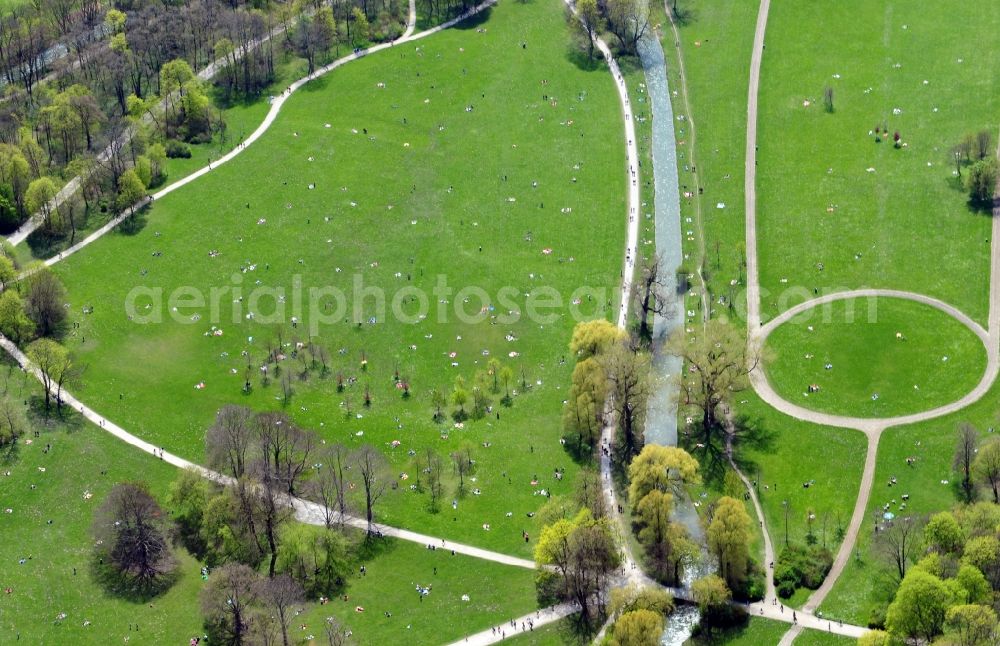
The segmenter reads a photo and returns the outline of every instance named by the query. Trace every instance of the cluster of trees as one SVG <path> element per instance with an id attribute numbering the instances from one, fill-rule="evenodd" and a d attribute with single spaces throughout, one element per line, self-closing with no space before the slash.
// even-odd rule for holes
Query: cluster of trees
<path id="1" fill-rule="evenodd" d="M 583 48 L 587 50 L 589 58 L 593 59 L 594 53 L 593 39 L 606 31 L 612 34 L 620 52 L 627 55 L 636 55 L 638 43 L 645 34 L 649 26 L 648 4 L 642 0 L 579 0 L 576 2 L 577 16 L 570 15 L 569 20 L 579 29 L 579 39 Z"/>
<path id="2" fill-rule="evenodd" d="M 956 447 L 954 458 L 954 468 L 960 475 L 959 487 L 962 500 L 967 503 L 975 501 L 984 494 L 996 504 L 1000 504 L 1000 437 L 990 435 L 981 441 L 979 432 L 972 424 L 964 423 L 958 427 Z"/>
<path id="3" fill-rule="evenodd" d="M 445 408 L 450 404 L 455 407 L 450 416 L 455 422 L 462 422 L 468 419 L 482 419 L 492 408 L 492 400 L 490 395 L 498 395 L 503 392 L 500 403 L 506 407 L 513 406 L 513 398 L 519 393 L 511 388 L 515 378 L 513 370 L 494 357 L 488 361 L 486 369 L 477 371 L 470 387 L 463 376 L 456 377 L 450 394 L 440 389 L 432 389 L 429 394 L 433 412 L 433 421 L 440 423 L 446 419 Z M 519 380 L 522 394 L 531 388 L 523 369 Z M 471 403 L 471 410 L 466 411 L 466 406 Z M 410 388 L 407 383 L 406 393 Z"/>
<path id="4" fill-rule="evenodd" d="M 862 639 L 869 644 L 887 644 L 909 641 L 927 643 L 957 643 L 972 646 L 995 644 L 1000 635 L 995 603 L 1000 597 L 1000 506 L 987 502 L 959 506 L 955 510 L 938 513 L 927 519 L 916 517 L 897 518 L 882 525 L 875 537 L 875 546 L 891 563 L 900 580 L 895 596 L 882 615 L 874 616 L 869 623 L 885 630 L 871 633 Z"/>
<path id="5" fill-rule="evenodd" d="M 577 324 L 574 329 L 570 345 L 571 354 L 576 360 L 572 376 L 572 382 L 563 416 L 563 436 L 569 449 L 580 457 L 591 458 L 598 445 L 606 416 L 609 412 L 618 427 L 614 457 L 616 466 L 623 469 L 641 449 L 643 444 L 645 416 L 651 387 L 649 354 L 632 345 L 627 334 L 606 320 L 598 319 Z"/>
<path id="6" fill-rule="evenodd" d="M 266 577 L 240 559 L 241 554 L 227 554 L 219 568 L 211 573 L 208 583 L 199 595 L 210 640 L 230 644 L 261 644 L 290 643 L 288 631 L 294 612 L 293 607 L 307 597 L 334 593 L 341 588 L 351 568 L 348 540 L 343 536 L 324 527 L 290 524 L 281 528 L 283 550 L 275 571 Z M 98 572 L 101 578 L 114 592 L 136 598 L 149 598 L 170 586 L 176 577 L 177 559 L 172 545 L 175 539 L 190 546 L 192 530 L 210 528 L 218 522 L 214 516 L 226 513 L 216 505 L 209 484 L 194 472 L 184 471 L 171 487 L 170 498 L 174 519 L 161 508 L 144 483 L 123 483 L 115 486 L 96 511 L 92 528 Z M 331 644 L 342 644 L 347 631 L 335 620 L 328 620 L 326 631 Z"/>
<path id="7" fill-rule="evenodd" d="M 601 614 L 607 601 L 604 596 L 594 594 L 603 589 L 606 580 L 620 565 L 620 556 L 614 539 L 611 521 L 603 494 L 600 475 L 595 469 L 584 468 L 580 471 L 572 498 L 552 497 L 538 512 L 537 517 L 543 527 L 534 552 L 537 565 L 536 586 L 540 603 L 546 605 L 562 600 L 578 601 L 583 608 L 582 621 L 588 625 Z"/>
<path id="8" fill-rule="evenodd" d="M 612 590 L 609 609 L 613 622 L 604 643 L 608 646 L 655 646 L 661 643 L 664 626 L 664 619 L 674 611 L 674 601 L 670 593 L 663 589 L 648 587 L 640 587 L 630 583 L 630 585 Z"/>
<path id="9" fill-rule="evenodd" d="M 684 568 L 696 562 L 699 556 L 698 546 L 692 541 L 683 525 L 671 520 L 674 496 L 685 486 L 699 483 L 698 462 L 682 449 L 657 445 L 647 445 L 628 467 L 629 487 L 629 498 L 633 507 L 633 529 L 644 549 L 652 575 L 659 580 L 670 585 L 676 585 L 682 580 Z"/>
<path id="10" fill-rule="evenodd" d="M 56 275 L 49 269 L 43 266 L 30 267 L 24 275 L 19 277 L 18 269 L 5 248 L 0 255 L 0 284 L 4 288 L 0 296 L 0 333 L 18 344 L 29 342 L 26 353 L 31 362 L 40 370 L 43 383 L 46 409 L 50 408 L 54 399 L 58 408 L 62 406 L 61 393 L 62 387 L 79 372 L 74 367 L 69 351 L 56 340 L 64 333 L 67 315 L 65 289 Z"/>
<path id="11" fill-rule="evenodd" d="M 289 629 L 296 614 L 295 609 L 305 596 L 301 587 L 287 574 L 269 578 L 262 577 L 253 569 L 241 564 L 227 564 L 212 573 L 208 583 L 200 594 L 200 604 L 211 643 L 239 645 L 246 644 L 276 644 L 280 638 L 282 644 L 294 643 L 294 638 L 289 639 Z M 341 646 L 347 643 L 351 634 L 337 618 L 330 616 L 324 622 L 325 642 L 331 646 Z"/>
<path id="12" fill-rule="evenodd" d="M 8 85 L 0 111 L 0 233 L 12 230 L 32 214 L 40 213 L 45 223 L 40 232 L 46 241 L 74 234 L 79 223 L 93 205 L 120 213 L 139 202 L 148 188 L 162 181 L 164 153 L 191 156 L 182 142 L 203 142 L 225 131 L 225 123 L 209 97 L 209 89 L 192 73 L 217 59 L 216 82 L 224 101 L 257 96 L 274 80 L 277 58 L 286 54 L 305 57 L 311 72 L 341 41 L 355 46 L 399 36 L 405 26 L 406 3 L 398 0 L 377 3 L 355 0 L 334 3 L 201 0 L 179 3 L 150 0 L 119 2 L 110 8 L 90 0 L 43 0 L 0 11 L 0 76 Z M 82 203 L 75 195 L 57 207 L 51 201 L 65 181 L 74 175 L 83 179 Z M 267 38 L 281 28 L 284 37 Z"/>
<path id="13" fill-rule="evenodd" d="M 955 165 L 957 175 L 961 178 L 963 167 L 967 167 L 967 173 L 964 179 L 965 186 L 969 193 L 970 202 L 979 206 L 991 206 L 993 200 L 998 174 L 996 152 L 993 143 L 992 133 L 988 130 L 982 130 L 972 134 L 966 135 L 961 142 L 952 148 L 951 152 Z"/>

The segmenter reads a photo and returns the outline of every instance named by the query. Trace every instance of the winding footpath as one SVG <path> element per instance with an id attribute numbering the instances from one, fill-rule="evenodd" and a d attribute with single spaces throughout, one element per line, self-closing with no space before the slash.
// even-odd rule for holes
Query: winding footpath
<path id="1" fill-rule="evenodd" d="M 761 368 L 751 372 L 751 383 L 758 395 L 774 408 L 791 417 L 817 424 L 859 430 L 867 437 L 866 457 L 858 495 L 851 519 L 830 571 L 822 584 L 806 601 L 798 623 L 783 636 L 780 645 L 790 645 L 800 633 L 810 617 L 830 592 L 849 560 L 866 515 L 877 462 L 877 449 L 882 432 L 890 427 L 929 420 L 958 411 L 980 400 L 995 382 L 1000 370 L 1000 202 L 995 205 L 992 224 L 988 326 L 984 329 L 955 307 L 929 296 L 896 290 L 878 289 L 859 289 L 821 296 L 791 308 L 766 324 L 761 321 L 756 213 L 757 123 L 759 79 L 770 0 L 761 0 L 756 26 L 749 77 L 745 171 L 745 186 L 747 270 L 747 310 L 748 342 L 758 349 L 762 349 L 770 332 L 797 314 L 832 301 L 854 298 L 893 298 L 911 300 L 933 307 L 953 317 L 974 332 L 987 349 L 987 364 L 983 377 L 973 390 L 955 402 L 916 414 L 887 418 L 857 418 L 827 414 L 807 409 L 786 400 L 775 392 Z M 769 550 L 768 562 L 773 561 L 773 550 Z"/>

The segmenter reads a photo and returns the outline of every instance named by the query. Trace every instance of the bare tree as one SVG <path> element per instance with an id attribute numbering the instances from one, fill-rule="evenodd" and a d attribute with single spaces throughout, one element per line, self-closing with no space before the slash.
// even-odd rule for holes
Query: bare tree
<path id="1" fill-rule="evenodd" d="M 455 473 L 459 476 L 459 493 L 464 492 L 464 480 L 466 476 L 472 472 L 474 464 L 471 458 L 471 451 L 467 446 L 451 453 Z"/>
<path id="2" fill-rule="evenodd" d="M 229 563 L 214 571 L 207 584 L 200 593 L 200 605 L 212 643 L 224 643 L 233 646 L 243 646 L 250 628 L 251 610 L 259 601 L 259 576 L 254 570 L 243 564 Z"/>
<path id="3" fill-rule="evenodd" d="M 668 299 L 667 289 L 667 282 L 662 259 L 659 255 L 644 262 L 640 269 L 639 279 L 633 284 L 633 301 L 639 321 L 639 338 L 647 341 L 652 337 L 651 317 L 655 315 L 667 316 L 672 314 L 672 301 Z"/>
<path id="4" fill-rule="evenodd" d="M 317 457 L 321 465 L 314 476 L 308 483 L 309 491 L 324 507 L 324 521 L 327 528 L 331 528 L 335 522 L 343 524 L 347 511 L 347 493 L 346 469 L 350 467 L 348 449 L 342 444 L 336 443 L 324 447 Z"/>
<path id="5" fill-rule="evenodd" d="M 443 477 L 443 462 L 439 454 L 432 449 L 428 448 L 426 454 L 428 481 L 428 487 L 431 499 L 430 504 L 431 510 L 436 511 L 443 492 L 442 475 Z"/>
<path id="6" fill-rule="evenodd" d="M 357 470 L 361 482 L 365 505 L 368 535 L 372 534 L 374 530 L 374 508 L 380 498 L 386 493 L 391 477 L 388 463 L 383 454 L 370 445 L 364 444 L 354 454 L 353 465 Z"/>
<path id="7" fill-rule="evenodd" d="M 961 423 L 958 429 L 956 447 L 953 462 L 953 468 L 960 473 L 962 479 L 960 484 L 963 497 L 966 502 L 971 502 L 975 495 L 975 488 L 972 479 L 972 464 L 975 459 L 978 442 L 978 432 L 971 424 Z"/>
<path id="8" fill-rule="evenodd" d="M 327 642 L 329 646 L 347 646 L 348 642 L 348 636 L 349 632 L 337 617 L 330 616 L 325 618 L 324 627 L 325 633 L 327 637 Z"/>
<path id="9" fill-rule="evenodd" d="M 213 468 L 221 470 L 237 478 L 242 478 L 246 472 L 252 452 L 253 444 L 252 420 L 253 412 L 249 407 L 227 405 L 218 411 L 215 423 L 206 432 L 206 446 L 209 464 Z"/>
<path id="10" fill-rule="evenodd" d="M 260 582 L 260 596 L 277 621 L 280 627 L 283 646 L 289 646 L 288 630 L 293 614 L 293 606 L 301 602 L 303 598 L 302 588 L 286 573 Z"/>
<path id="11" fill-rule="evenodd" d="M 608 0 L 605 4 L 605 12 L 609 29 L 615 36 L 622 50 L 627 53 L 636 53 L 637 45 L 644 35 L 648 27 L 649 21 L 649 15 L 646 3 L 642 0 Z"/>
<path id="12" fill-rule="evenodd" d="M 913 557 L 919 554 L 924 523 L 924 518 L 915 516 L 898 517 L 884 523 L 880 530 L 876 520 L 876 533 L 873 543 L 875 550 L 896 570 L 899 580 L 904 579 L 909 563 Z"/>
<path id="13" fill-rule="evenodd" d="M 310 432 L 299 429 L 288 417 L 281 413 L 267 412 L 256 415 L 254 422 L 264 475 L 270 484 L 280 484 L 288 494 L 294 494 L 297 484 L 307 467 L 315 445 L 315 435 Z"/>
<path id="14" fill-rule="evenodd" d="M 147 589 L 163 576 L 172 571 L 175 565 L 167 539 L 167 522 L 163 511 L 142 483 L 127 483 L 116 485 L 96 512 L 93 528 L 93 533 L 102 553 L 121 574 L 135 582 L 141 588 Z"/>

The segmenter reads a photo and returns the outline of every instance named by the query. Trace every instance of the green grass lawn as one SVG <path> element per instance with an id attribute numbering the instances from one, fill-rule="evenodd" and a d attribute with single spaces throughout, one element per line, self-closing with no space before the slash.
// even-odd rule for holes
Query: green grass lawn
<path id="1" fill-rule="evenodd" d="M 824 7 L 821 17 L 812 2 L 781 3 L 771 7 L 761 77 L 758 143 L 758 227 L 762 310 L 766 318 L 810 296 L 816 288 L 822 292 L 867 286 L 898 288 L 932 295 L 953 304 L 981 323 L 985 320 L 988 302 L 989 219 L 970 208 L 955 176 L 950 150 L 968 133 L 986 129 L 996 135 L 1000 102 L 1000 76 L 988 72 L 1000 53 L 995 33 L 1000 25 L 1000 5 L 921 5 L 893 0 L 851 0 Z M 897 149 L 889 142 L 875 143 L 871 130 L 884 121 L 892 132 L 899 131 L 906 147 Z M 834 112 L 825 112 L 822 93 L 827 86 L 834 91 Z"/>
<path id="2" fill-rule="evenodd" d="M 19 633 L 22 643 L 60 643 L 91 644 L 117 642 L 130 635 L 141 643 L 161 643 L 202 634 L 197 595 L 202 584 L 199 574 L 200 564 L 185 553 L 179 552 L 179 581 L 150 603 L 132 602 L 108 593 L 93 577 L 90 527 L 94 511 L 116 482 L 145 480 L 153 491 L 162 496 L 177 470 L 132 448 L 78 419 L 69 432 L 60 428 L 43 431 L 38 439 L 29 435 L 20 441 L 16 458 L 1 467 L 11 473 L 0 482 L 0 506 L 14 511 L 0 515 L 0 530 L 5 538 L 0 543 L 0 587 L 11 590 L 0 609 L 0 642 L 13 643 Z M 129 625 L 139 623 L 139 634 L 129 631 Z M 65 620 L 56 620 L 60 613 L 66 613 Z M 51 443 L 51 451 L 43 452 L 46 445 Z"/>
<path id="3" fill-rule="evenodd" d="M 521 633 L 506 640 L 505 643 L 521 646 L 564 646 L 591 643 L 588 639 L 580 636 L 570 618 L 565 618 L 556 622 L 539 627 L 526 633 Z"/>
<path id="4" fill-rule="evenodd" d="M 295 636 L 300 640 L 311 635 L 324 639 L 323 626 L 326 616 L 336 616 L 354 633 L 353 637 L 359 644 L 386 644 L 404 639 L 412 643 L 449 643 L 537 609 L 534 591 L 534 571 L 452 554 L 444 550 L 429 551 L 421 545 L 390 540 L 372 561 L 366 563 L 367 574 L 350 579 L 344 593 L 348 598 L 334 598 L 326 605 L 314 603 L 294 621 Z M 430 593 L 422 599 L 416 591 L 416 586 L 432 586 Z M 463 601 L 463 595 L 467 595 L 470 601 Z"/>
<path id="5" fill-rule="evenodd" d="M 351 293 L 354 279 L 384 291 L 388 304 L 401 288 L 420 288 L 428 297 L 429 318 L 403 322 L 390 315 L 370 323 L 376 298 L 364 295 L 362 312 L 344 314 L 319 328 L 317 340 L 329 349 L 332 373 L 358 379 L 338 394 L 333 376 L 296 383 L 287 411 L 301 424 L 319 431 L 326 440 L 383 447 L 402 472 L 409 467 L 408 451 L 451 451 L 466 439 L 477 447 L 479 495 L 462 500 L 457 513 L 426 514 L 426 500 L 402 491 L 387 502 L 382 520 L 527 556 L 532 547 L 520 539 L 522 528 L 536 536 L 538 527 L 525 515 L 541 506 L 541 488 L 557 494 L 571 490 L 574 468 L 558 441 L 562 402 L 572 366 L 561 362 L 574 320 L 563 307 L 552 320 L 460 322 L 454 309 L 458 304 L 472 316 L 483 306 L 476 294 L 433 295 L 439 275 L 455 290 L 470 286 L 484 289 L 497 317 L 512 309 L 496 296 L 508 285 L 525 314 L 524 294 L 544 286 L 557 289 L 568 306 L 573 289 L 586 284 L 605 291 L 580 307 L 590 317 L 616 289 L 624 229 L 624 190 L 615 177 L 624 165 L 617 99 L 606 70 L 581 71 L 570 58 L 561 7 L 551 3 L 500 6 L 478 28 L 455 29 L 354 62 L 311 84 L 292 97 L 268 134 L 233 161 L 154 205 L 136 235 L 112 234 L 59 266 L 80 328 L 68 341 L 79 363 L 89 366 L 78 393 L 95 408 L 137 434 L 191 459 L 203 458 L 202 436 L 219 406 L 234 401 L 267 410 L 283 406 L 280 386 L 263 387 L 255 376 L 252 395 L 241 394 L 247 351 L 256 372 L 278 327 L 261 321 L 279 305 L 275 296 L 256 302 L 251 293 L 257 287 L 283 288 L 293 309 L 293 276 L 299 275 L 305 288 L 330 285 Z M 459 429 L 431 422 L 430 388 L 448 389 L 458 375 L 470 381 L 490 355 L 515 369 L 515 405 Z M 211 336 L 210 307 L 172 309 L 167 296 L 179 286 L 221 290 L 223 336 Z M 126 316 L 125 301 L 135 286 L 163 288 L 163 324 L 138 325 Z M 304 307 L 297 330 L 286 324 L 283 341 L 305 340 L 326 309 Z M 392 380 L 396 368 L 412 386 L 414 397 L 404 401 Z M 370 410 L 361 406 L 366 386 L 374 399 Z M 563 482 L 551 477 L 558 466 L 568 470 Z M 233 288 L 241 289 L 246 302 L 235 303 Z"/>
<path id="6" fill-rule="evenodd" d="M 769 337 L 767 343 L 770 359 L 766 366 L 767 377 L 777 392 L 789 401 L 819 411 L 859 417 L 886 417 L 928 410 L 959 399 L 980 381 L 986 364 L 985 349 L 977 336 L 960 322 L 930 306 L 902 299 L 881 298 L 841 300 L 803 313 L 777 328 Z M 819 386 L 818 392 L 808 392 L 811 385 Z"/>
<path id="7" fill-rule="evenodd" d="M 709 635 L 690 639 L 688 643 L 692 646 L 724 645 L 729 646 L 753 646 L 776 645 L 787 630 L 789 625 L 782 622 L 755 617 L 751 617 L 748 624 L 744 627 L 725 631 L 714 631 Z"/>
<path id="8" fill-rule="evenodd" d="M 1000 387 L 994 386 L 983 399 L 963 411 L 935 420 L 908 426 L 891 428 L 885 431 L 880 442 L 877 467 L 869 507 L 873 512 L 889 504 L 889 511 L 896 513 L 928 514 L 952 508 L 959 500 L 957 486 L 959 480 L 952 468 L 958 425 L 963 422 L 971 423 L 987 437 L 1000 419 Z M 873 521 L 870 514 L 864 522 L 856 551 L 857 558 L 852 560 L 821 607 L 825 615 L 855 623 L 866 624 L 872 608 L 882 601 L 889 599 L 895 588 L 895 582 L 888 567 L 870 548 Z M 908 495 L 907 508 L 901 509 L 903 493 Z M 907 464 L 907 458 L 915 458 L 912 465 Z M 888 485 L 892 478 L 896 478 L 896 485 Z"/>

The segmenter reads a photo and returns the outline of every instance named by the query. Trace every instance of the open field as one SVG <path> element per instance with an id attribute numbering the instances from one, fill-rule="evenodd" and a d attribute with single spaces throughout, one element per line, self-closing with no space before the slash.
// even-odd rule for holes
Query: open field
<path id="1" fill-rule="evenodd" d="M 966 135 L 984 129 L 997 134 L 1000 76 L 984 72 L 985 61 L 997 60 L 1000 50 L 995 34 L 1000 22 L 1000 5 L 927 6 L 883 0 L 874 3 L 853 0 L 826 7 L 821 21 L 809 3 L 779 3 L 771 8 L 761 75 L 758 172 L 758 228 L 763 317 L 767 318 L 813 294 L 866 286 L 904 289 L 930 295 L 952 304 L 982 324 L 986 317 L 988 288 L 989 218 L 969 207 L 956 177 L 951 149 Z M 900 134 L 903 147 L 895 148 L 890 140 L 876 143 L 873 131 L 878 124 Z M 825 87 L 833 90 L 833 112 L 825 111 L 823 97 Z M 844 43 L 864 43 L 864 47 L 847 47 Z"/>
<path id="2" fill-rule="evenodd" d="M 768 337 L 767 346 L 771 355 L 765 367 L 768 379 L 779 394 L 789 401 L 819 411 L 859 417 L 888 417 L 928 410 L 959 399 L 976 386 L 986 367 L 986 352 L 979 338 L 960 322 L 932 307 L 911 301 L 888 298 L 842 300 L 805 312 L 780 326 Z M 819 390 L 811 393 L 810 386 L 818 386 Z"/>
<path id="3" fill-rule="evenodd" d="M 564 385 L 572 366 L 560 364 L 574 320 L 563 307 L 551 320 L 503 315 L 527 307 L 521 295 L 543 287 L 556 289 L 567 306 L 577 286 L 592 285 L 601 293 L 580 299 L 584 315 L 599 314 L 616 276 L 624 225 L 622 185 L 605 179 L 622 169 L 623 156 L 613 88 L 605 70 L 582 71 L 566 57 L 568 42 L 549 33 L 563 30 L 561 8 L 549 3 L 498 7 L 478 27 L 453 30 L 352 63 L 309 85 L 290 99 L 271 130 L 238 158 L 154 205 L 134 235 L 110 235 L 57 267 L 68 285 L 74 318 L 82 326 L 68 344 L 88 370 L 79 394 L 98 410 L 139 435 L 187 457 L 202 459 L 202 434 L 219 406 L 235 401 L 262 409 L 284 407 L 298 423 L 353 446 L 368 442 L 385 449 L 402 472 L 409 465 L 408 451 L 450 451 L 466 440 L 477 446 L 479 495 L 461 501 L 458 513 L 429 515 L 409 491 L 390 500 L 382 520 L 499 549 L 529 553 L 519 531 L 536 529 L 526 514 L 541 505 L 538 492 L 570 490 L 573 468 L 557 440 Z M 456 376 L 468 381 L 494 356 L 514 370 L 514 404 L 460 429 L 431 422 L 430 388 L 449 391 Z M 278 378 L 263 387 L 258 370 L 280 327 L 263 320 L 284 307 L 281 295 L 267 289 L 286 291 L 282 342 L 317 340 L 329 352 L 329 376 L 293 381 L 291 400 L 285 405 Z M 332 287 L 347 293 L 347 311 L 334 315 L 331 298 L 292 312 L 296 276 L 304 289 Z M 172 311 L 168 296 L 179 287 L 193 287 L 206 295 L 206 306 Z M 137 286 L 162 291 L 163 299 L 151 313 L 140 298 L 132 321 L 125 310 L 130 291 Z M 377 297 L 358 291 L 361 307 L 354 309 L 354 283 L 384 294 L 387 311 L 396 297 L 400 315 L 378 310 Z M 411 385 L 413 397 L 405 401 L 394 382 L 395 371 Z M 418 302 L 401 302 L 417 293 L 426 297 L 427 319 L 417 317 Z M 214 287 L 222 314 L 213 322 L 208 301 Z M 513 307 L 496 297 L 503 286 L 512 286 Z M 164 322 L 139 325 L 136 319 L 159 312 Z M 248 362 L 251 366 L 252 394 L 242 393 Z M 557 466 L 569 469 L 562 483 L 551 477 Z M 447 280 L 452 293 L 433 292 L 439 280 Z M 454 294 L 466 286 L 486 290 L 485 303 L 476 291 Z M 345 392 L 336 392 L 337 374 L 344 374 Z M 370 389 L 372 407 L 362 407 L 364 389 Z M 290 358 L 281 369 L 301 372 Z"/>

